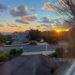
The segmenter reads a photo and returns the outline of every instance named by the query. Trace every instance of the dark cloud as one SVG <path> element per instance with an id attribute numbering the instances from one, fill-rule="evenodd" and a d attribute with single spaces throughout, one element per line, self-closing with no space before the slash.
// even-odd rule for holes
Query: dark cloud
<path id="1" fill-rule="evenodd" d="M 2 12 L 9 8 L 9 6 L 5 4 L 0 4 L 0 12 Z"/>
<path id="2" fill-rule="evenodd" d="M 17 19 L 16 22 L 26 24 L 31 24 L 29 22 L 25 21 L 24 21 L 21 19 Z"/>
<path id="3" fill-rule="evenodd" d="M 18 17 L 28 15 L 28 6 L 24 5 L 26 6 L 19 6 L 11 10 L 11 15 L 15 17 Z"/>
<path id="4" fill-rule="evenodd" d="M 23 16 L 21 19 L 17 19 L 16 22 L 20 23 L 29 24 L 33 21 L 37 20 L 37 16 Z"/>

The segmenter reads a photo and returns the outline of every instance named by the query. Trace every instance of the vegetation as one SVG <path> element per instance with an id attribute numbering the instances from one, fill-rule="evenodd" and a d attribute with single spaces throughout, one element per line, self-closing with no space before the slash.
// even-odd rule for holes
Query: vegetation
<path id="1" fill-rule="evenodd" d="M 64 49 L 62 48 L 56 48 L 56 53 L 53 54 L 53 57 L 56 57 L 63 58 L 64 54 Z"/>
<path id="2" fill-rule="evenodd" d="M 65 57 L 64 56 L 64 49 L 62 48 L 56 48 L 56 52 L 48 56 L 50 57 L 61 58 Z"/>
<path id="3" fill-rule="evenodd" d="M 9 55 L 11 55 L 16 56 L 17 52 L 18 51 L 14 48 L 10 50 Z"/>
<path id="4" fill-rule="evenodd" d="M 7 54 L 2 51 L 0 51 L 0 62 L 8 60 L 8 58 Z"/>
<path id="5" fill-rule="evenodd" d="M 4 39 L 2 38 L 4 37 L 1 33 L 0 35 L 0 46 L 4 45 L 3 44 Z"/>
<path id="6" fill-rule="evenodd" d="M 0 51 L 0 62 L 3 62 L 11 59 L 22 54 L 23 50 L 21 49 L 18 50 L 14 48 L 12 49 L 11 49 L 9 53 L 5 53 L 2 51 Z"/>
<path id="7" fill-rule="evenodd" d="M 41 39 L 41 32 L 38 30 L 30 30 L 29 33 L 29 40 L 33 40 L 40 41 Z"/>
<path id="8" fill-rule="evenodd" d="M 38 30 L 30 30 L 29 35 L 26 37 L 29 37 L 29 40 L 32 41 L 36 41 L 40 42 L 42 38 L 45 42 L 46 42 L 50 44 L 55 44 L 59 41 L 58 38 L 58 37 L 55 31 L 46 31 L 42 32 Z M 32 42 L 31 41 L 31 43 L 32 43 Z"/>
<path id="9" fill-rule="evenodd" d="M 11 44 L 13 40 L 11 35 L 6 35 L 0 34 L 0 46 L 4 45 L 3 44 L 3 43 L 7 44 Z"/>
<path id="10" fill-rule="evenodd" d="M 16 56 L 20 55 L 23 51 L 22 49 L 16 50 L 18 49 L 14 48 L 10 50 L 9 55 L 12 56 Z"/>
<path id="11" fill-rule="evenodd" d="M 20 49 L 17 51 L 18 55 L 19 55 L 23 53 L 23 49 Z"/>
<path id="12" fill-rule="evenodd" d="M 4 35 L 3 38 L 4 43 L 7 44 L 12 44 L 12 42 L 13 40 L 11 35 Z"/>
<path id="13" fill-rule="evenodd" d="M 37 41 L 32 40 L 32 41 L 29 42 L 29 45 L 37 45 Z"/>

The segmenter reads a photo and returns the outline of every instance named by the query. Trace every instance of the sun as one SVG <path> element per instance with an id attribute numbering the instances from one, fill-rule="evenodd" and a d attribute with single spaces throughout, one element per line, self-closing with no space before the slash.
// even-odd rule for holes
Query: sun
<path id="1" fill-rule="evenodd" d="M 68 29 L 57 29 L 55 30 L 58 34 L 59 33 L 63 31 L 68 32 L 70 30 Z"/>
<path id="2" fill-rule="evenodd" d="M 58 33 L 62 31 L 63 30 L 56 29 L 56 33 L 57 31 Z"/>

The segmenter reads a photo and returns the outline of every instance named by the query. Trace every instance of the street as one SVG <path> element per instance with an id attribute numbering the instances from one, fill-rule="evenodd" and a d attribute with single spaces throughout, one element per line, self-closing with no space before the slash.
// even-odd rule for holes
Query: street
<path id="1" fill-rule="evenodd" d="M 55 45 L 30 45 L 21 44 L 17 45 L 7 45 L 3 47 L 0 47 L 0 50 L 5 52 L 9 52 L 12 48 L 21 49 L 23 49 L 23 52 L 35 52 L 44 51 L 48 50 L 46 51 L 51 51 L 55 50 L 57 46 Z"/>

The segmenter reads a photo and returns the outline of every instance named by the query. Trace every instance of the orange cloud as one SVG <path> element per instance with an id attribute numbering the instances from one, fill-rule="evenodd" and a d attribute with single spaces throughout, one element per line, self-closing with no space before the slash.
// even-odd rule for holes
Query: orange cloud
<path id="1" fill-rule="evenodd" d="M 0 32 L 22 32 L 30 29 L 29 28 L 28 26 L 21 25 L 23 26 L 13 27 L 0 27 Z"/>
<path id="2" fill-rule="evenodd" d="M 11 15 L 15 17 L 16 15 L 16 17 L 23 16 L 27 15 L 28 13 L 27 14 L 28 8 L 28 6 L 26 5 L 24 6 L 18 6 L 12 9 L 10 13 L 11 13 Z"/>
<path id="3" fill-rule="evenodd" d="M 68 11 L 69 8 L 68 5 L 67 5 L 62 1 L 64 0 L 59 0 L 57 1 L 62 3 L 61 4 L 55 5 L 50 4 L 49 2 L 45 3 L 42 9 L 45 10 L 45 9 L 49 10 L 60 11 L 64 11 L 64 12 Z M 61 6 L 62 5 L 64 6 Z"/>
<path id="4" fill-rule="evenodd" d="M 52 10 L 56 10 L 60 9 L 60 7 L 52 5 L 53 4 L 45 3 L 44 5 L 44 9 Z"/>
<path id="5" fill-rule="evenodd" d="M 26 4 L 24 7 L 24 11 L 27 12 L 28 10 L 28 6 Z"/>

